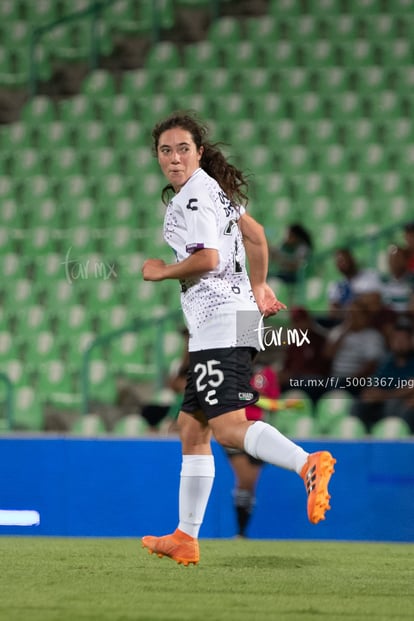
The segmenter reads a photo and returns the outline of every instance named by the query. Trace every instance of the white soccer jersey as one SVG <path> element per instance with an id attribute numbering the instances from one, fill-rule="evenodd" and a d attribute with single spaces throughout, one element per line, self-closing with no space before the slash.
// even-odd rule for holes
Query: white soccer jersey
<path id="1" fill-rule="evenodd" d="M 203 170 L 199 168 L 169 203 L 164 220 L 164 238 L 173 250 L 178 261 L 182 261 L 195 251 L 201 249 L 216 249 L 219 254 L 218 266 L 200 277 L 181 281 L 181 302 L 190 337 L 189 342 L 189 351 L 195 351 L 240 345 L 258 347 L 258 336 L 254 331 L 247 335 L 236 334 L 237 311 L 250 311 L 259 314 L 246 269 L 244 247 L 241 234 L 237 222 L 244 209 L 234 207 L 216 181 Z"/>

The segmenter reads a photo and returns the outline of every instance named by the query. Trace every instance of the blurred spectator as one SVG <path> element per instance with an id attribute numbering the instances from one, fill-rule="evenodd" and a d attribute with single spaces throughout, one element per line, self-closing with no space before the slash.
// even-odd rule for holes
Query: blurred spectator
<path id="1" fill-rule="evenodd" d="M 309 259 L 312 252 L 313 245 L 310 233 L 300 224 L 295 223 L 288 226 L 283 240 L 279 247 L 269 247 L 270 260 L 274 263 L 275 270 L 272 270 L 272 275 L 276 276 L 288 284 L 293 284 L 297 282 L 299 269 L 304 266 Z"/>
<path id="2" fill-rule="evenodd" d="M 358 393 L 361 384 L 354 378 L 365 378 L 371 375 L 386 353 L 386 344 L 384 338 L 380 332 L 370 326 L 369 313 L 359 299 L 354 299 L 349 305 L 345 317 L 342 322 L 329 331 L 325 348 L 323 353 L 330 362 L 330 372 L 333 377 L 338 378 L 338 387 L 344 387 L 354 394 Z"/>
<path id="3" fill-rule="evenodd" d="M 414 356 L 413 323 L 406 317 L 400 317 L 396 322 L 392 330 L 390 342 L 390 350 L 386 358 L 377 368 L 367 388 L 361 391 L 359 397 L 353 404 L 351 413 L 361 419 L 369 432 L 374 424 L 386 416 L 402 417 L 410 426 L 412 432 L 414 433 Z"/>
<path id="4" fill-rule="evenodd" d="M 343 318 L 341 311 L 347 307 L 356 295 L 371 290 L 380 288 L 380 275 L 376 270 L 370 269 L 363 269 L 359 267 L 353 254 L 349 248 L 341 248 L 335 251 L 335 263 L 338 270 L 345 278 L 332 283 L 328 290 L 328 297 L 330 316 L 339 319 Z"/>
<path id="5" fill-rule="evenodd" d="M 322 355 L 326 342 L 328 331 L 316 322 L 308 310 L 303 307 L 298 306 L 292 308 L 290 312 L 290 327 L 299 331 L 300 334 L 307 334 L 307 339 L 299 346 L 295 343 L 290 343 L 286 348 L 282 367 L 279 372 L 279 379 L 282 391 L 290 390 L 297 380 L 306 380 L 301 389 L 308 393 L 314 402 L 318 399 L 324 389 L 307 380 L 326 377 L 329 371 L 329 365 L 327 359 Z"/>
<path id="6" fill-rule="evenodd" d="M 369 313 L 369 326 L 381 332 L 388 346 L 390 332 L 397 316 L 396 312 L 384 303 L 383 297 L 381 289 L 377 287 L 372 288 L 358 294 L 357 298 Z"/>
<path id="7" fill-rule="evenodd" d="M 407 267 L 410 273 L 414 273 L 414 221 L 407 223 L 404 227 L 404 236 L 406 244 L 405 248 L 407 252 Z"/>
<path id="8" fill-rule="evenodd" d="M 391 245 L 388 250 L 388 261 L 389 273 L 383 277 L 383 281 L 382 290 L 385 303 L 392 309 L 397 312 L 406 312 L 409 306 L 411 296 L 414 291 L 414 273 L 408 270 L 408 255 L 406 249 L 396 245 Z"/>

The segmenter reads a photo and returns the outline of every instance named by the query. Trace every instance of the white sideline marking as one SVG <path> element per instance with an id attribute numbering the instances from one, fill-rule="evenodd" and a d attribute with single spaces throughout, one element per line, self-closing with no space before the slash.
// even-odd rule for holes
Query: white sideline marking
<path id="1" fill-rule="evenodd" d="M 0 510 L 0 525 L 9 526 L 25 526 L 38 525 L 40 522 L 40 516 L 38 512 L 34 510 Z"/>

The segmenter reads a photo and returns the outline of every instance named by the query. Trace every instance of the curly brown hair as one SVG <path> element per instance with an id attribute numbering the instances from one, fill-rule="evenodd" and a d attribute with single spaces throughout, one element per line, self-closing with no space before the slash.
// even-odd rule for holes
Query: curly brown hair
<path id="1" fill-rule="evenodd" d="M 231 202 L 236 205 L 247 205 L 248 199 L 247 193 L 248 183 L 245 174 L 226 159 L 220 148 L 223 143 L 211 143 L 208 139 L 208 129 L 206 125 L 199 121 L 194 113 L 187 111 L 178 111 L 173 113 L 165 119 L 156 124 L 152 132 L 153 144 L 153 152 L 156 157 L 160 137 L 163 132 L 176 127 L 186 130 L 190 133 L 197 148 L 203 147 L 203 153 L 200 162 L 200 167 L 208 174 L 216 180 Z M 162 200 L 166 205 L 174 189 L 170 183 L 162 189 Z"/>

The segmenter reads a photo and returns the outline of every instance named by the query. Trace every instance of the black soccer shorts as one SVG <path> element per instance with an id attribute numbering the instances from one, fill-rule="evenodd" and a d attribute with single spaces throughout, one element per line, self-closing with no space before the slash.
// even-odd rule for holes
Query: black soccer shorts
<path id="1" fill-rule="evenodd" d="M 201 410 L 208 420 L 224 413 L 245 408 L 258 400 L 259 394 L 250 384 L 252 376 L 252 362 L 257 352 L 251 347 L 233 347 L 231 348 L 220 348 L 190 352 L 190 361 L 185 392 L 181 410 L 190 414 L 195 414 Z"/>

